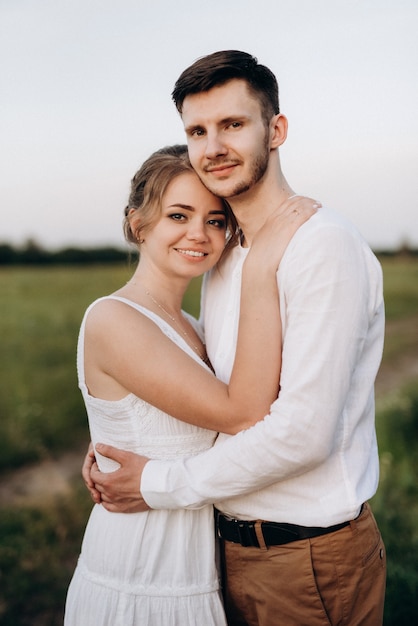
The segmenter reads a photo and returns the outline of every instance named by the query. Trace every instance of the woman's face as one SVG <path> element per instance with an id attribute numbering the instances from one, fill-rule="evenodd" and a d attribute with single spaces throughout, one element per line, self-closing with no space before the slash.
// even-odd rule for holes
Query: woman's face
<path id="1" fill-rule="evenodd" d="M 141 261 L 147 259 L 165 272 L 192 278 L 201 274 L 212 268 L 219 259 L 225 246 L 226 228 L 225 210 L 221 200 L 208 191 L 192 171 L 178 176 L 169 184 L 162 200 L 161 215 L 156 224 L 142 234 L 145 242 L 141 244 Z"/>

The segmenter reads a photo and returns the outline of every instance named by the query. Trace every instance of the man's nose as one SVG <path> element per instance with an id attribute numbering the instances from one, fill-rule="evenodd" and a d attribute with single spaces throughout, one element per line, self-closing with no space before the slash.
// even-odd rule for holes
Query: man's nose
<path id="1" fill-rule="evenodd" d="M 213 159 L 219 156 L 226 154 L 227 150 L 218 133 L 208 133 L 206 141 L 205 152 L 205 156 L 209 159 Z"/>

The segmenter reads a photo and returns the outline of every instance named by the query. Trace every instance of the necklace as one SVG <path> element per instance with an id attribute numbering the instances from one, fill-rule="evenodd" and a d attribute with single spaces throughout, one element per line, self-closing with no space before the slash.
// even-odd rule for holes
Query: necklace
<path id="1" fill-rule="evenodd" d="M 189 346 L 193 348 L 193 349 L 202 361 L 213 371 L 213 368 L 210 362 L 209 358 L 206 353 L 205 345 L 203 343 L 203 356 L 198 346 L 194 342 L 187 332 L 176 319 L 176 318 L 169 313 L 152 295 L 149 290 L 145 290 L 146 295 L 150 298 L 153 302 L 173 323 L 184 337 Z"/>

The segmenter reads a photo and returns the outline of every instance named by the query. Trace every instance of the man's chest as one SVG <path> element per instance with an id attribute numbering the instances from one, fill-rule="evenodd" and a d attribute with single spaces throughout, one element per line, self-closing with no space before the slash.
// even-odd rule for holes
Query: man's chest
<path id="1" fill-rule="evenodd" d="M 232 268 L 226 268 L 220 273 L 215 273 L 208 282 L 205 301 L 204 316 L 206 346 L 209 357 L 218 377 L 224 382 L 228 382 L 232 369 L 235 355 L 239 321 L 242 266 L 242 263 L 238 263 Z"/>

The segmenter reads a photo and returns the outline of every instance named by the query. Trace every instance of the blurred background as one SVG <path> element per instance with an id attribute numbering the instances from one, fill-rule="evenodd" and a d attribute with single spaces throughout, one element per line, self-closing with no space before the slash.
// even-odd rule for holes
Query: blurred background
<path id="1" fill-rule="evenodd" d="M 417 195 L 418 138 L 418 38 L 418 3 L 414 0 L 216 0 L 206 4 L 187 0 L 153 0 L 65 0 L 0 0 L 1 171 L 0 200 L 0 239 L 20 243 L 31 237 L 44 246 L 56 248 L 65 244 L 122 244 L 120 212 L 127 195 L 129 179 L 149 153 L 167 144 L 184 142 L 183 128 L 170 96 L 176 78 L 194 59 L 217 50 L 234 48 L 250 52 L 273 70 L 279 81 L 282 112 L 289 118 L 289 136 L 281 151 L 284 170 L 293 188 L 334 206 L 351 218 L 375 249 L 418 244 Z"/>
<path id="2" fill-rule="evenodd" d="M 74 568 L 91 504 L 80 477 L 81 462 L 89 439 L 86 416 L 76 382 L 75 355 L 78 328 L 85 308 L 93 299 L 116 289 L 129 278 L 136 263 L 123 241 L 121 224 L 131 176 L 148 153 L 166 144 L 184 142 L 183 127 L 169 95 L 180 72 L 198 57 L 220 49 L 236 48 L 251 52 L 274 71 L 279 80 L 282 112 L 289 118 L 289 136 L 281 151 L 282 165 L 292 187 L 338 209 L 356 224 L 380 258 L 384 270 L 387 323 L 385 352 L 376 387 L 377 423 L 381 463 L 381 485 L 372 503 L 386 543 L 388 555 L 388 585 L 385 625 L 411 624 L 418 613 L 418 222 L 417 217 L 418 111 L 418 4 L 411 0 L 235 0 L 202 4 L 187 0 L 146 2 L 141 0 L 65 0 L 0 0 L 1 99 L 0 262 L 0 626 L 53 626 L 61 624 L 66 590 Z M 194 281 L 183 306 L 196 316 L 199 311 L 199 281 Z"/>

